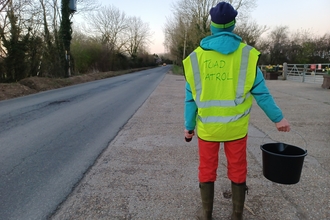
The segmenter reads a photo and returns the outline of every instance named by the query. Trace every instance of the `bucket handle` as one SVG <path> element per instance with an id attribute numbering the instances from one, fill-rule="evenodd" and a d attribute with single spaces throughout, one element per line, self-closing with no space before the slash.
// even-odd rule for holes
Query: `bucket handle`
<path id="1" fill-rule="evenodd" d="M 301 137 L 305 143 L 305 148 L 307 149 L 307 142 L 305 138 L 298 132 L 292 129 L 291 130 L 290 132 L 294 132 L 295 133 Z M 269 134 L 276 132 L 274 131 L 270 132 L 270 133 L 265 135 L 262 140 L 262 144 L 264 144 L 264 139 L 268 136 L 270 139 Z M 305 151 L 307 152 L 307 150 Z"/>

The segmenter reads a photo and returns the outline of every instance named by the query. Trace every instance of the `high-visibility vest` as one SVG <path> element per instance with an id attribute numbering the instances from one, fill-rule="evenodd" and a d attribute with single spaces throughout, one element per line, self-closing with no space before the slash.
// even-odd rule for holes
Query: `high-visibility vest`
<path id="1" fill-rule="evenodd" d="M 257 64 L 260 53 L 254 48 L 248 45 L 241 43 L 238 49 L 231 54 L 226 55 L 210 50 L 203 50 L 200 46 L 188 56 L 183 62 L 185 73 L 185 77 L 191 88 L 193 98 L 198 108 L 196 123 L 197 127 L 197 133 L 200 138 L 207 141 L 228 141 L 240 139 L 247 136 L 250 113 L 253 101 L 250 91 L 254 83 L 257 69 Z"/>

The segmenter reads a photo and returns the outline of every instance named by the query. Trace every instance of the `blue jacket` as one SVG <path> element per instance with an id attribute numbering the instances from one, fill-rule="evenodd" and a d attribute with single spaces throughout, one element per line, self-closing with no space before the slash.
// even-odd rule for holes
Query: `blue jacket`
<path id="1" fill-rule="evenodd" d="M 272 122 L 277 123 L 283 119 L 283 115 L 281 110 L 276 104 L 267 87 L 261 70 L 257 67 L 256 77 L 251 93 L 259 106 L 265 113 Z M 220 32 L 202 39 L 200 46 L 205 50 L 214 50 L 220 53 L 225 54 L 229 54 L 237 50 L 242 40 L 239 36 L 230 32 Z M 184 111 L 185 127 L 188 130 L 194 130 L 196 125 L 196 121 L 197 107 L 193 99 L 191 90 L 190 85 L 186 82 L 185 107 Z"/>

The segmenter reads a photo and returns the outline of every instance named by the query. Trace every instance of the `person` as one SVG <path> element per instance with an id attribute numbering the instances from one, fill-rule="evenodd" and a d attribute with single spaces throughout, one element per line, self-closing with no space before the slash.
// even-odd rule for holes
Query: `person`
<path id="1" fill-rule="evenodd" d="M 202 206 L 198 212 L 199 219 L 212 219 L 214 192 L 214 182 L 216 181 L 218 164 L 218 155 L 220 143 L 224 143 L 224 149 L 227 160 L 227 176 L 231 182 L 233 209 L 231 219 L 238 220 L 243 218 L 243 212 L 246 190 L 247 163 L 246 154 L 248 126 L 253 97 L 260 107 L 275 125 L 278 131 L 290 132 L 290 124 L 284 117 L 282 112 L 275 102 L 266 85 L 261 71 L 257 66 L 258 59 L 260 54 L 256 49 L 242 42 L 242 38 L 232 32 L 235 27 L 237 12 L 230 3 L 220 2 L 214 7 L 210 9 L 211 23 L 211 35 L 202 39 L 199 46 L 187 57 L 183 61 L 184 71 L 186 80 L 184 117 L 185 123 L 184 135 L 189 141 L 195 134 L 195 127 L 197 127 L 199 160 L 198 175 Z"/>

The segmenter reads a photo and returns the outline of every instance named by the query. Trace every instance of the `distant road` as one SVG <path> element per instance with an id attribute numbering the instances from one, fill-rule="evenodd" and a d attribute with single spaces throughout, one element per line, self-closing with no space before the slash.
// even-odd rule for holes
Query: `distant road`
<path id="1" fill-rule="evenodd" d="M 144 102 L 161 81 L 171 66 L 166 66 L 102 80 L 77 85 L 40 93 L 10 100 L 0 101 L 0 220 L 28 220 L 47 219 L 57 207 L 70 193 L 75 186 L 122 127 Z"/>

